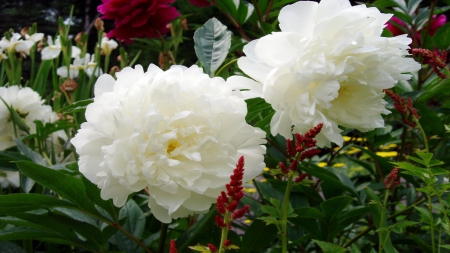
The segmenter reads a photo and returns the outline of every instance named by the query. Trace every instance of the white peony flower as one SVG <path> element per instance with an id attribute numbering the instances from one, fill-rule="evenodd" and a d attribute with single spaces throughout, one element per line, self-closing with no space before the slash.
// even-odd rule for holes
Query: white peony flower
<path id="1" fill-rule="evenodd" d="M 292 132 L 304 132 L 321 122 L 325 124 L 317 139 L 320 146 L 328 145 L 332 142 L 342 145 L 343 140 L 338 125 L 363 131 L 367 131 L 384 126 L 381 114 L 390 113 L 385 109 L 382 90 L 393 87 L 400 80 L 407 80 L 411 76 L 403 73 L 420 70 L 420 65 L 411 58 L 405 58 L 410 40 L 406 35 L 389 38 L 381 37 L 382 30 L 392 15 L 380 13 L 377 8 L 368 8 L 364 5 L 351 6 L 348 0 L 322 0 L 321 2 L 303 1 L 286 6 L 280 12 L 279 18 L 281 31 L 251 42 L 243 48 L 247 57 L 241 57 L 238 62 L 240 68 L 248 75 L 263 85 L 261 95 L 276 111 L 271 123 L 271 131 L 273 135 L 280 134 L 287 138 L 292 138 Z"/>
<path id="2" fill-rule="evenodd" d="M 41 56 L 43 60 L 47 60 L 57 58 L 60 54 L 62 47 L 60 40 L 60 36 L 56 36 L 58 37 L 53 42 L 52 36 L 47 36 L 48 38 L 47 42 L 48 46 L 42 49 L 41 54 Z M 81 51 L 78 47 L 74 46 L 72 46 L 71 55 L 72 58 L 76 58 L 80 55 Z"/>
<path id="3" fill-rule="evenodd" d="M 18 85 L 6 87 L 0 87 L 0 115 L 0 151 L 15 146 L 14 138 L 19 138 L 27 134 L 16 126 L 15 131 L 11 115 L 3 100 L 8 106 L 13 108 L 23 118 L 25 122 L 30 128 L 30 133 L 36 133 L 36 126 L 34 122 L 36 120 L 42 121 L 44 124 L 55 122 L 58 118 L 57 114 L 53 112 L 51 107 L 43 104 L 44 102 L 39 95 L 39 94 L 28 87 L 20 88 Z M 59 141 L 60 137 L 64 142 L 68 140 L 67 134 L 62 130 L 52 133 L 47 142 L 47 147 L 51 150 L 47 150 L 47 154 L 52 154 L 52 148 L 56 156 L 56 160 L 60 162 L 74 160 L 73 156 L 64 157 L 63 153 L 64 149 Z"/>
<path id="4" fill-rule="evenodd" d="M 101 189 L 101 198 L 112 199 L 116 206 L 123 206 L 130 194 L 148 188 L 150 194 L 149 206 L 156 218 L 163 222 L 168 223 L 173 219 L 207 211 L 228 182 L 239 156 L 245 156 L 246 163 L 244 180 L 252 179 L 264 169 L 263 155 L 265 148 L 264 132 L 247 124 L 245 120 L 247 108 L 240 92 L 232 90 L 222 78 L 210 78 L 196 66 L 189 67 L 174 66 L 165 72 L 152 64 L 145 73 L 139 64 L 134 69 L 127 67 L 117 74 L 117 82 L 109 75 L 100 76 L 95 86 L 95 101 L 87 107 L 86 114 L 87 123 L 83 123 L 77 134 L 71 141 L 80 157 L 79 164 L 80 172 Z"/>
<path id="5" fill-rule="evenodd" d="M 38 93 L 27 87 L 21 88 L 16 85 L 8 87 L 0 87 L 0 96 L 8 105 L 18 112 L 19 115 L 23 117 L 26 123 L 30 128 L 30 132 L 35 132 L 35 120 L 40 120 L 44 122 L 53 122 L 59 117 L 53 112 L 51 107 L 43 104 L 44 100 L 42 100 Z M 0 150 L 4 150 L 8 148 L 16 145 L 13 139 L 15 138 L 14 126 L 11 120 L 10 112 L 2 100 L 0 100 Z M 17 127 L 16 129 L 19 137 L 25 134 Z"/>
<path id="6" fill-rule="evenodd" d="M 101 49 L 102 49 L 104 54 L 106 55 L 110 55 L 112 51 L 118 47 L 118 43 L 114 40 L 107 37 L 103 37 L 101 41 Z"/>

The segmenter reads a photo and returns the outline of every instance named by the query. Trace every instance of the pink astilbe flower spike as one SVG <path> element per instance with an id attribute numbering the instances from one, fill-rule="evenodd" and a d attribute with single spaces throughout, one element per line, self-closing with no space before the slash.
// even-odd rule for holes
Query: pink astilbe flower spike
<path id="1" fill-rule="evenodd" d="M 401 97 L 397 94 L 393 93 L 393 92 L 388 90 L 384 90 L 385 93 L 393 100 L 394 104 L 394 108 L 402 114 L 403 120 L 404 123 L 414 128 L 416 127 L 416 124 L 412 122 L 408 119 L 411 115 L 417 119 L 421 118 L 420 117 L 417 112 L 417 110 L 413 107 L 412 102 L 412 101 L 409 97 L 406 101 Z"/>
<path id="2" fill-rule="evenodd" d="M 384 184 L 387 190 L 391 190 L 398 186 L 400 183 L 398 176 L 398 168 L 394 168 L 391 172 L 386 178 L 384 181 Z"/>
<path id="3" fill-rule="evenodd" d="M 230 177 L 230 183 L 226 185 L 227 192 L 223 191 L 221 193 L 218 197 L 216 202 L 219 215 L 216 215 L 215 222 L 216 220 L 216 225 L 222 228 L 226 227 L 228 225 L 229 229 L 231 226 L 231 221 L 235 219 L 242 218 L 249 209 L 251 207 L 247 205 L 240 209 L 237 208 L 240 201 L 244 195 L 243 191 L 242 183 L 244 172 L 244 158 L 245 157 L 241 156 L 238 161 L 232 175 Z M 229 224 L 226 224 L 223 218 L 219 214 L 224 215 L 228 211 L 231 215 L 231 220 Z"/>
<path id="4" fill-rule="evenodd" d="M 178 253 L 175 242 L 172 238 L 170 241 L 170 246 L 169 253 Z"/>
<path id="5" fill-rule="evenodd" d="M 211 252 L 212 253 L 216 253 L 217 252 L 217 248 L 212 244 L 208 244 L 208 247 Z"/>
<path id="6" fill-rule="evenodd" d="M 423 63 L 426 64 L 430 64 L 433 68 L 434 72 L 440 77 L 444 79 L 448 77 L 444 74 L 439 70 L 446 67 L 447 56 L 447 52 L 446 50 L 442 50 L 442 52 L 436 51 L 438 50 L 433 51 L 426 49 L 419 48 L 416 48 L 412 49 L 413 54 L 414 53 L 422 54 L 423 58 Z"/>

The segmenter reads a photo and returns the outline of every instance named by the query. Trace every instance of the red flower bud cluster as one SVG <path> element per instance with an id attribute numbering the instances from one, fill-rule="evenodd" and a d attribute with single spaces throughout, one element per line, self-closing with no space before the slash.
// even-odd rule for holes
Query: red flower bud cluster
<path id="1" fill-rule="evenodd" d="M 447 78 L 445 74 L 441 73 L 440 69 L 446 67 L 447 55 L 447 51 L 442 49 L 442 53 L 439 53 L 439 51 L 432 51 L 427 49 L 419 48 L 415 48 L 411 50 L 414 53 L 421 54 L 423 57 L 423 63 L 432 65 L 434 72 L 440 77 L 444 79 Z"/>
<path id="2" fill-rule="evenodd" d="M 297 157 L 291 163 L 288 170 L 284 163 L 280 162 L 279 166 L 281 170 L 284 174 L 288 174 L 289 170 L 296 171 L 298 163 L 305 159 L 310 158 L 316 155 L 320 154 L 321 151 L 315 147 L 316 143 L 315 137 L 319 134 L 323 126 L 323 123 L 320 123 L 308 131 L 304 136 L 298 133 L 295 134 L 295 150 L 291 140 L 287 139 L 286 142 L 286 146 L 287 154 L 291 157 Z M 296 154 L 299 153 L 299 156 Z"/>
<path id="3" fill-rule="evenodd" d="M 406 101 L 397 94 L 385 89 L 384 92 L 393 100 L 395 109 L 404 115 L 403 122 L 414 128 L 416 125 L 407 118 L 411 115 L 417 119 L 421 118 L 420 117 L 417 112 L 417 110 L 413 107 L 412 102 L 412 101 L 408 96 L 407 101 Z"/>
<path id="4" fill-rule="evenodd" d="M 216 253 L 217 252 L 217 248 L 212 244 L 208 244 L 209 249 L 212 253 Z"/>
<path id="5" fill-rule="evenodd" d="M 304 173 L 300 175 L 294 180 L 296 183 L 298 183 L 304 180 L 308 175 L 308 173 Z"/>
<path id="6" fill-rule="evenodd" d="M 229 247 L 231 245 L 231 241 L 228 239 L 224 242 L 224 245 L 225 247 Z"/>
<path id="7" fill-rule="evenodd" d="M 175 242 L 172 238 L 170 241 L 170 246 L 169 253 L 178 253 L 177 250 Z"/>
<path id="8" fill-rule="evenodd" d="M 386 178 L 384 181 L 384 184 L 387 190 L 391 190 L 398 186 L 400 183 L 398 176 L 398 168 L 394 168 L 391 172 Z"/>
<path id="9" fill-rule="evenodd" d="M 247 205 L 240 209 L 237 209 L 239 201 L 244 197 L 242 182 L 244 173 L 244 158 L 245 157 L 241 156 L 230 178 L 231 179 L 230 183 L 226 185 L 227 193 L 222 191 L 220 196 L 218 196 L 216 204 L 217 206 L 218 213 L 224 215 L 227 211 L 231 213 L 231 218 L 234 219 L 242 218 L 247 211 L 249 210 L 249 206 Z M 221 216 L 217 214 L 216 219 L 216 225 L 222 228 L 227 226 Z M 228 225 L 231 226 L 231 223 Z"/>

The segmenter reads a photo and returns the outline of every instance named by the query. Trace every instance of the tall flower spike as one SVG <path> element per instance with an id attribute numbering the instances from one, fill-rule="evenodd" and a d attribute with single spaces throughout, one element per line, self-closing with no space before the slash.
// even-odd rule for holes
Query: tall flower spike
<path id="1" fill-rule="evenodd" d="M 417 119 L 421 118 L 420 117 L 417 112 L 417 111 L 413 106 L 412 101 L 409 97 L 406 101 L 397 94 L 393 93 L 393 92 L 388 90 L 384 90 L 385 93 L 393 100 L 394 104 L 394 108 L 402 114 L 404 118 L 403 117 L 403 122 L 409 125 L 414 128 L 417 125 L 407 119 L 410 117 L 411 115 Z"/>
<path id="2" fill-rule="evenodd" d="M 175 242 L 172 238 L 170 241 L 170 246 L 169 253 L 178 253 Z"/>
<path id="3" fill-rule="evenodd" d="M 436 50 L 435 51 L 431 51 L 427 49 L 419 48 L 416 48 L 412 49 L 413 54 L 414 53 L 421 54 L 423 57 L 423 63 L 427 64 L 431 64 L 435 73 L 440 77 L 444 79 L 448 77 L 439 70 L 446 67 L 447 56 L 447 52 L 446 50 L 442 50 L 441 54 L 440 52 Z"/>
<path id="4" fill-rule="evenodd" d="M 217 199 L 217 205 L 218 213 L 225 216 L 227 215 L 231 215 L 231 220 L 229 224 L 226 224 L 224 220 L 220 215 L 216 215 L 215 221 L 217 226 L 223 228 L 227 226 L 231 226 L 231 221 L 234 219 L 242 218 L 249 209 L 250 207 L 247 205 L 240 209 L 237 209 L 239 202 L 244 195 L 243 191 L 242 183 L 244 172 L 244 158 L 245 157 L 241 156 L 238 161 L 233 173 L 230 177 L 230 183 L 226 185 L 227 192 L 226 194 L 223 190 Z"/>
<path id="5" fill-rule="evenodd" d="M 398 176 L 398 168 L 394 168 L 391 172 L 386 178 L 384 181 L 385 188 L 388 190 L 391 190 L 398 186 L 400 183 Z"/>

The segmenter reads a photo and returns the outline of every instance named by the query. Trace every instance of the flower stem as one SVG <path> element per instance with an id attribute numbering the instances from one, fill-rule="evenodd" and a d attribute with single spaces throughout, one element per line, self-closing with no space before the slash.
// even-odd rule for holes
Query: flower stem
<path id="1" fill-rule="evenodd" d="M 382 207 L 382 211 L 380 220 L 379 229 L 383 228 L 384 226 L 384 220 L 388 199 L 390 192 L 390 190 L 387 190 L 385 196 L 384 201 Z M 383 230 L 378 233 L 379 235 L 379 253 L 382 253 L 384 249 L 384 245 L 386 241 Z M 388 232 L 386 236 L 386 237 L 388 236 Z"/>
<path id="2" fill-rule="evenodd" d="M 165 241 L 166 241 L 168 226 L 169 225 L 165 223 L 161 223 L 160 238 L 159 237 L 158 249 L 158 253 L 164 253 Z"/>
<path id="3" fill-rule="evenodd" d="M 428 140 L 424 131 L 418 119 L 413 116 L 414 124 L 415 122 L 417 126 L 421 133 L 423 140 L 425 148 L 425 150 L 428 154 L 429 152 L 429 147 Z"/>
<path id="4" fill-rule="evenodd" d="M 428 208 L 430 219 L 430 228 L 431 236 L 432 252 L 435 253 L 435 241 L 434 228 L 435 230 L 434 223 L 434 219 L 432 209 L 432 205 L 431 194 L 427 194 L 428 202 Z M 432 188 L 431 186 L 428 188 Z"/>
<path id="5" fill-rule="evenodd" d="M 290 173 L 289 177 L 288 178 L 288 183 L 286 189 L 284 200 L 282 208 L 282 221 L 281 219 L 282 230 L 281 234 L 282 238 L 282 253 L 287 253 L 287 224 L 288 220 L 287 219 L 289 206 L 290 204 L 289 200 L 291 189 L 292 191 L 294 173 Z"/>
<path id="6" fill-rule="evenodd" d="M 238 61 L 238 59 L 233 59 L 235 60 L 232 60 L 227 63 L 218 70 L 215 75 L 216 77 L 219 76 L 220 76 L 220 75 L 223 71 L 225 69 L 231 65 Z"/>
<path id="7" fill-rule="evenodd" d="M 225 251 L 225 242 L 227 239 L 228 231 L 230 220 L 230 212 L 228 211 L 226 211 L 224 215 L 224 222 L 226 226 L 222 228 L 221 239 L 220 243 L 220 247 L 218 253 L 224 253 Z"/>

